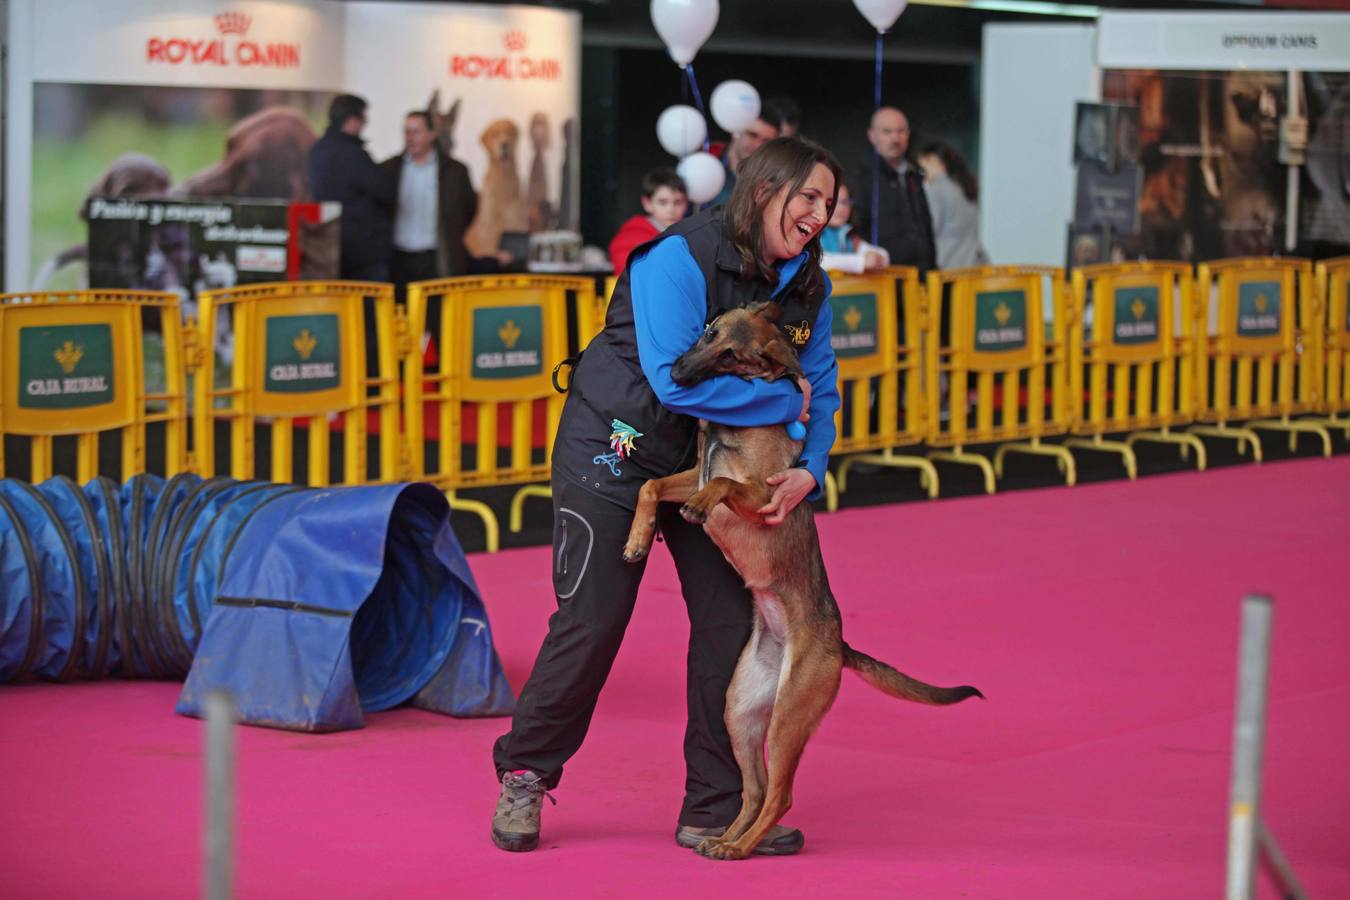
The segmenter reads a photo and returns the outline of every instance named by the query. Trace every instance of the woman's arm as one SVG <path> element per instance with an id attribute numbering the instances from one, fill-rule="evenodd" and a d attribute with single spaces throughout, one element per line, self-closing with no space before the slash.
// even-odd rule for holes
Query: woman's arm
<path id="1" fill-rule="evenodd" d="M 734 375 L 719 375 L 690 386 L 676 385 L 669 375 L 674 362 L 692 347 L 702 335 L 707 314 L 707 284 L 682 235 L 663 239 L 643 257 L 632 262 L 630 284 L 640 364 L 653 390 L 663 405 L 672 411 L 733 426 L 759 426 L 788 423 L 801 417 L 803 396 L 790 380 L 744 379 Z"/>

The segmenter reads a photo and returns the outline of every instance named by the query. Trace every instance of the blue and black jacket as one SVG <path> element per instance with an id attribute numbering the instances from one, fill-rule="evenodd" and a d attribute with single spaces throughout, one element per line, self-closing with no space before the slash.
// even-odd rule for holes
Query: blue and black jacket
<path id="1" fill-rule="evenodd" d="M 830 342 L 829 280 L 822 277 L 814 296 L 808 296 L 805 267 L 811 264 L 806 253 L 780 263 L 777 283 L 760 278 L 741 279 L 741 256 L 724 231 L 720 206 L 676 224 L 633 253 L 613 292 L 604 329 L 588 346 L 574 372 L 553 452 L 553 473 L 628 508 L 635 508 L 638 489 L 650 478 L 665 477 L 695 465 L 698 418 L 731 425 L 756 426 L 791 423 L 801 415 L 803 396 L 791 378 L 772 382 L 724 374 L 685 388 L 670 379 L 671 365 L 699 339 L 706 324 L 722 312 L 772 299 L 784 308 L 779 325 L 798 352 L 801 365 L 812 386 L 811 416 L 800 462 L 817 480 L 813 499 L 821 494 L 829 452 L 835 440 L 834 414 L 838 407 L 837 366 Z"/>

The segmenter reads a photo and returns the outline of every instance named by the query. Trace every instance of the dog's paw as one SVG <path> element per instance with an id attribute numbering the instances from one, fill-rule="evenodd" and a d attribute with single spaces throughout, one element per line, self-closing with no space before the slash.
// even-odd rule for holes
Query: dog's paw
<path id="1" fill-rule="evenodd" d="M 749 852 L 742 850 L 734 843 L 727 842 L 720 838 L 708 838 L 701 842 L 696 849 L 697 853 L 709 859 L 722 860 L 735 860 L 744 859 L 749 856 Z"/>
<path id="2" fill-rule="evenodd" d="M 680 512 L 681 516 L 688 522 L 692 524 L 701 525 L 705 523 L 708 517 L 708 511 L 699 505 L 692 503 L 686 503 L 681 507 Z"/>
<path id="3" fill-rule="evenodd" d="M 634 563 L 643 560 L 649 553 L 649 546 L 630 543 L 624 547 L 622 557 L 625 562 Z"/>

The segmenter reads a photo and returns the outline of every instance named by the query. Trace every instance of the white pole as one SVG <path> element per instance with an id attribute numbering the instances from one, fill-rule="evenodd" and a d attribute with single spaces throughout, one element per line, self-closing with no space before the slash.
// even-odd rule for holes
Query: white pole
<path id="1" fill-rule="evenodd" d="M 1260 825 L 1259 808 L 1272 605 L 1270 599 L 1262 596 L 1246 596 L 1242 606 L 1232 773 L 1226 890 L 1226 900 L 1249 900 L 1254 896 L 1255 878 Z"/>
<path id="2" fill-rule="evenodd" d="M 229 900 L 233 895 L 235 810 L 234 771 L 235 766 L 234 703 L 228 694 L 215 692 L 206 697 L 204 819 L 203 840 L 204 862 L 203 896 L 208 900 Z"/>

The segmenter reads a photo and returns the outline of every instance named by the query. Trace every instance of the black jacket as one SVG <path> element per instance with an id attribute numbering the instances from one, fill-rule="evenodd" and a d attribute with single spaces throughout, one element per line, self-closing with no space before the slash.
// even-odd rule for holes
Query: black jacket
<path id="1" fill-rule="evenodd" d="M 477 199 L 466 165 L 436 150 L 438 160 L 437 177 L 437 268 L 439 277 L 459 276 L 469 273 L 469 255 L 464 244 L 464 236 L 477 211 Z M 403 169 L 404 155 L 399 154 L 379 164 L 393 181 L 396 201 Z"/>
<path id="2" fill-rule="evenodd" d="M 330 126 L 326 132 L 311 148 L 308 160 L 310 191 L 315 201 L 335 201 L 342 204 L 341 227 L 341 270 L 344 275 L 380 263 L 389 263 L 392 245 L 392 211 L 396 196 L 396 182 L 375 164 L 360 139 Z"/>
<path id="3" fill-rule="evenodd" d="M 892 264 L 914 266 L 920 269 L 921 275 L 936 267 L 936 252 L 931 214 L 924 189 L 922 174 L 915 163 L 910 162 L 903 179 L 888 163 L 881 160 L 877 166 L 879 186 L 879 228 L 876 243 L 887 250 Z M 853 223 L 854 233 L 866 241 L 873 242 L 872 220 L 873 161 L 871 157 L 858 167 L 848 184 L 854 205 Z"/>
<path id="4" fill-rule="evenodd" d="M 697 419 L 664 408 L 641 370 L 630 288 L 631 264 L 659 241 L 675 235 L 683 235 L 707 285 L 707 323 L 724 311 L 771 299 L 784 307 L 780 325 L 792 340 L 791 324 L 815 322 L 825 296 L 823 285 L 814 296 L 807 296 L 804 283 L 809 264 L 803 266 L 776 299 L 771 296 L 775 285 L 761 278 L 740 279 L 741 257 L 723 230 L 722 209 L 719 205 L 676 224 L 629 255 L 630 262 L 614 288 L 603 331 L 588 344 L 572 376 L 552 456 L 553 477 L 565 477 L 594 493 L 632 509 L 644 481 L 680 472 L 694 465 L 697 448 Z M 617 419 L 633 427 L 644 436 L 639 451 L 621 462 L 617 475 L 599 458 L 610 453 L 611 423 Z"/>

